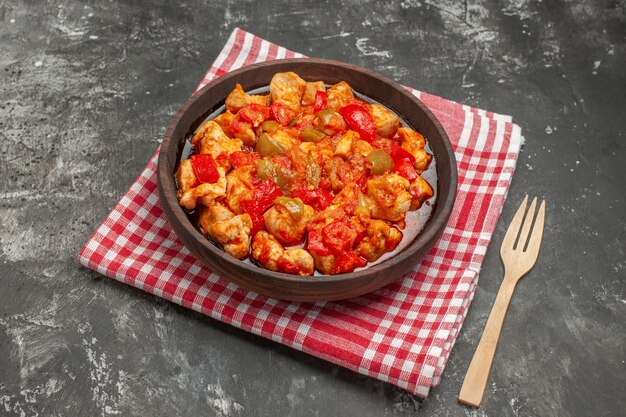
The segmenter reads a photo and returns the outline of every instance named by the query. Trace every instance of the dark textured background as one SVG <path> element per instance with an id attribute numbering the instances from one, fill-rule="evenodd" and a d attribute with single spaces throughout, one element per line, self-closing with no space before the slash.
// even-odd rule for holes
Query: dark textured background
<path id="1" fill-rule="evenodd" d="M 384 415 L 499 416 L 619 416 L 625 408 L 626 155 L 624 140 L 626 114 L 625 3 L 617 1 L 552 1 L 496 0 L 375 2 L 346 0 L 337 3 L 271 0 L 263 3 L 225 0 L 218 2 L 90 1 L 86 5 L 65 0 L 37 1 L 0 0 L 0 416 L 162 416 L 185 415 L 230 416 L 380 416 Z M 243 332 L 102 277 L 75 264 L 75 254 L 149 160 L 174 112 L 188 97 L 236 25 L 306 55 L 336 59 L 368 67 L 418 89 L 497 112 L 513 115 L 526 137 L 507 203 L 481 272 L 477 294 L 440 384 L 424 402 L 401 390 Z M 519 285 L 511 304 L 482 408 L 474 410 L 458 405 L 455 399 L 497 290 L 502 272 L 497 250 L 508 221 L 525 193 L 542 196 L 549 202 L 543 248 L 537 266 Z"/>

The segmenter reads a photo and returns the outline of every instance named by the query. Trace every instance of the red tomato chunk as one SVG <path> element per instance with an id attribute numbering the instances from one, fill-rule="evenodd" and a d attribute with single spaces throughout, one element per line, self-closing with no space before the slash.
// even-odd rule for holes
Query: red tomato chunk
<path id="1" fill-rule="evenodd" d="M 218 171 L 216 162 L 211 155 L 207 154 L 197 154 L 190 157 L 193 169 L 195 174 L 197 178 L 200 183 L 213 183 L 219 181 L 220 175 Z"/>

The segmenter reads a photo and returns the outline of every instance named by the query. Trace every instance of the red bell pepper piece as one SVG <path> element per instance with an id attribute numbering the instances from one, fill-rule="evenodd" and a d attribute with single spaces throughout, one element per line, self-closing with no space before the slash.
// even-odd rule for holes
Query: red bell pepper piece
<path id="1" fill-rule="evenodd" d="M 253 127 L 258 127 L 262 123 L 270 117 L 270 107 L 258 104 L 251 104 L 242 108 L 239 112 L 242 118 L 252 123 Z"/>
<path id="2" fill-rule="evenodd" d="M 251 215 L 260 215 L 271 206 L 276 198 L 283 195 L 281 190 L 272 179 L 267 179 L 254 188 L 252 192 L 252 199 L 248 200 L 242 200 L 240 203 L 243 210 Z"/>
<path id="3" fill-rule="evenodd" d="M 255 152 L 249 152 L 235 151 L 229 155 L 231 166 L 235 169 L 239 168 L 239 167 L 248 165 L 252 165 L 254 161 L 260 159 L 260 155 Z"/>
<path id="4" fill-rule="evenodd" d="M 325 176 L 321 178 L 320 181 L 318 185 L 318 189 L 328 192 L 332 190 L 332 184 L 329 178 Z"/>
<path id="5" fill-rule="evenodd" d="M 197 154 L 190 157 L 193 170 L 197 178 L 200 183 L 214 183 L 218 181 L 220 177 L 216 162 L 210 154 Z"/>
<path id="6" fill-rule="evenodd" d="M 411 182 L 417 178 L 417 173 L 415 169 L 414 165 L 409 158 L 404 158 L 395 163 L 395 169 L 398 173 L 400 175 L 405 178 Z"/>
<path id="7" fill-rule="evenodd" d="M 265 228 L 264 219 L 262 215 L 252 215 L 251 213 L 252 227 L 250 232 L 250 236 L 254 236 L 258 231 L 265 230 Z"/>
<path id="8" fill-rule="evenodd" d="M 296 115 L 294 111 L 286 105 L 279 102 L 277 102 L 272 104 L 270 109 L 271 117 L 279 123 L 284 126 L 288 125 L 294 118 Z"/>
<path id="9" fill-rule="evenodd" d="M 415 162 L 415 157 L 409 152 L 403 148 L 398 144 L 394 142 L 391 147 L 390 152 L 389 152 L 391 156 L 395 163 L 397 163 L 403 159 L 408 158 L 411 162 L 413 165 Z"/>
<path id="10" fill-rule="evenodd" d="M 240 110 L 235 116 L 230 123 L 230 130 L 234 133 L 241 133 L 247 129 L 252 128 L 252 123 L 246 119 L 245 119 L 243 115 Z"/>
<path id="11" fill-rule="evenodd" d="M 313 207 L 317 211 L 323 210 L 328 207 L 331 203 L 333 199 L 329 192 L 324 189 L 318 188 L 319 189 L 309 190 L 304 186 L 291 191 L 292 198 L 300 198 L 304 203 Z"/>
<path id="12" fill-rule="evenodd" d="M 307 249 L 312 252 L 319 256 L 325 256 L 333 254 L 328 247 L 324 243 L 320 232 L 315 230 L 311 228 L 308 228 Z"/>
<path id="13" fill-rule="evenodd" d="M 343 116 L 350 128 L 358 133 L 362 139 L 370 143 L 376 138 L 376 126 L 369 112 L 364 106 L 357 104 L 350 104 L 339 109 L 340 114 Z"/>
<path id="14" fill-rule="evenodd" d="M 343 219 L 337 219 L 325 226 L 322 230 L 322 241 L 336 254 L 340 254 L 351 249 L 357 235 L 356 231 Z"/>
<path id="15" fill-rule="evenodd" d="M 330 274 L 338 274 L 351 272 L 355 270 L 356 268 L 365 266 L 368 262 L 354 252 L 349 251 L 341 253 L 336 259 Z"/>
<path id="16" fill-rule="evenodd" d="M 316 113 L 327 108 L 327 100 L 328 94 L 324 91 L 317 91 L 315 97 L 314 105 L 314 109 L 313 112 Z"/>

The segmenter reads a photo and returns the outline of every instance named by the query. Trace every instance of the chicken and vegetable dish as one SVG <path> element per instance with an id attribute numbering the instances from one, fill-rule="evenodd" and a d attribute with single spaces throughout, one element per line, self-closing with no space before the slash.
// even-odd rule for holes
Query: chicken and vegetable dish
<path id="1" fill-rule="evenodd" d="M 180 205 L 189 212 L 193 211 L 199 227 L 206 236 L 221 246 L 225 252 L 238 259 L 247 258 L 269 270 L 301 275 L 348 273 L 377 260 L 385 254 L 394 251 L 402 239 L 406 213 L 419 209 L 434 193 L 433 188 L 421 175 L 428 167 L 432 157 L 425 149 L 426 141 L 420 133 L 403 125 L 397 115 L 382 105 L 361 100 L 346 81 L 328 87 L 323 81 L 307 82 L 293 72 L 276 73 L 270 82 L 268 94 L 247 94 L 238 83 L 225 100 L 225 110 L 199 127 L 191 139 L 193 150 L 190 156 L 180 162 L 176 175 Z"/>

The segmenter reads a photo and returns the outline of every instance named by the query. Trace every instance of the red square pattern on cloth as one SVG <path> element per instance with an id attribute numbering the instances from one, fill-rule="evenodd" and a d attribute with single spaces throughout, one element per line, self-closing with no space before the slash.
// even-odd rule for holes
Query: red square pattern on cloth
<path id="1" fill-rule="evenodd" d="M 340 302 L 292 303 L 269 298 L 244 290 L 217 275 L 194 258 L 180 242 L 168 223 L 159 203 L 156 181 L 157 153 L 153 156 L 145 169 L 79 253 L 78 259 L 81 264 L 109 277 L 141 289 L 221 321 L 358 372 L 393 384 L 420 396 L 426 396 L 432 386 L 437 385 L 475 292 L 478 273 L 501 210 L 515 167 L 522 140 L 520 128 L 509 117 L 473 108 L 408 88 L 412 93 L 423 101 L 441 121 L 452 142 L 458 163 L 459 183 L 456 205 L 443 235 L 426 257 L 408 274 L 376 292 Z M 196 91 L 217 77 L 245 65 L 269 60 L 304 57 L 239 29 L 235 29 Z"/>

